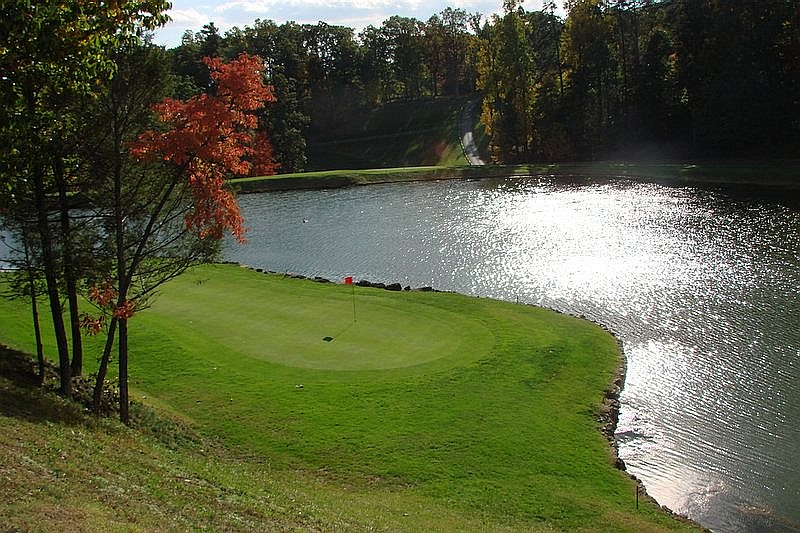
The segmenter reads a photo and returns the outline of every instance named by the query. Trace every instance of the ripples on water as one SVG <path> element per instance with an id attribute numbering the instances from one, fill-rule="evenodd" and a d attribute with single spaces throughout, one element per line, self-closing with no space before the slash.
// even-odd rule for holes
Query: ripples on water
<path id="1" fill-rule="evenodd" d="M 552 180 L 518 179 L 474 182 L 454 181 L 242 196 L 240 201 L 251 229 L 248 246 L 227 245 L 227 258 L 268 269 L 340 278 L 344 276 L 438 288 L 547 306 L 588 317 L 612 328 L 622 340 L 629 361 L 618 431 L 620 455 L 658 501 L 719 531 L 800 530 L 800 381 L 800 303 L 800 210 L 770 199 L 739 199 L 716 192 L 622 181 L 560 183 Z"/>

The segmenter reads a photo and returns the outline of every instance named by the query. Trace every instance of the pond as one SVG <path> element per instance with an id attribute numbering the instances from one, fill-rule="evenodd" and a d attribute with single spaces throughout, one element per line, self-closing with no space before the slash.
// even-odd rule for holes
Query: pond
<path id="1" fill-rule="evenodd" d="M 591 319 L 608 327 L 621 339 L 627 359 L 627 373 L 617 434 L 620 456 L 658 502 L 717 531 L 787 531 L 800 529 L 800 246 L 800 207 L 783 195 L 746 194 L 741 191 L 666 186 L 630 180 L 577 180 L 520 178 L 503 180 L 449 181 L 381 185 L 330 190 L 277 192 L 241 196 L 240 203 L 250 228 L 247 245 L 225 243 L 224 258 L 264 269 L 341 280 L 346 276 L 414 287 L 423 286 L 550 307 Z"/>

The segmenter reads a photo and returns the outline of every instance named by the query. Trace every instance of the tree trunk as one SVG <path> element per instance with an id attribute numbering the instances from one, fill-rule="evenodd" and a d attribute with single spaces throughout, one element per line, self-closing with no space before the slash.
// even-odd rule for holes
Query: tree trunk
<path id="1" fill-rule="evenodd" d="M 103 396 L 103 388 L 109 364 L 117 326 L 117 319 L 113 317 L 110 323 L 105 346 L 100 362 L 95 382 L 93 394 L 93 408 L 96 413 L 100 414 Z"/>
<path id="2" fill-rule="evenodd" d="M 37 166 L 34 170 L 35 205 L 38 217 L 38 229 L 41 237 L 43 264 L 48 296 L 59 358 L 60 378 L 60 390 L 61 394 L 68 397 L 72 395 L 71 372 L 68 341 L 63 317 L 53 252 L 48 216 L 48 209 L 46 196 L 44 190 L 44 176 L 41 168 Z"/>
<path id="3" fill-rule="evenodd" d="M 69 347 L 62 312 L 51 233 L 49 222 L 49 209 L 44 180 L 44 168 L 38 160 L 40 156 L 36 155 L 32 170 L 32 176 L 34 188 L 34 206 L 37 216 L 37 225 L 41 240 L 43 268 L 47 287 L 47 291 L 54 329 L 59 359 L 60 377 L 60 393 L 68 398 L 72 393 L 71 375 Z M 28 113 L 33 117 L 35 105 L 35 94 L 29 85 L 26 89 L 26 103 Z M 38 144 L 40 139 L 31 139 Z"/>
<path id="4" fill-rule="evenodd" d="M 31 287 L 31 303 L 32 317 L 34 324 L 34 329 L 36 344 L 36 348 L 38 367 L 38 378 L 40 386 L 44 384 L 46 376 L 45 373 L 45 362 L 43 350 L 43 346 L 39 321 L 39 315 L 37 299 L 35 289 L 32 282 Z"/>
<path id="5" fill-rule="evenodd" d="M 128 379 L 128 350 L 127 319 L 119 319 L 118 356 L 119 371 L 120 415 L 120 419 L 125 425 L 130 425 L 129 402 Z"/>
<path id="6" fill-rule="evenodd" d="M 43 385 L 45 380 L 45 364 L 39 316 L 36 285 L 35 282 L 35 270 L 32 264 L 32 259 L 28 242 L 27 229 L 23 224 L 25 260 L 27 268 L 31 303 L 31 308 L 36 346 L 36 352 L 37 356 L 39 385 Z"/>
<path id="7" fill-rule="evenodd" d="M 64 276 L 66 285 L 72 343 L 72 351 L 71 372 L 72 376 L 78 376 L 82 374 L 82 368 L 83 352 L 78 303 L 77 284 L 75 273 L 70 219 L 66 180 L 64 173 L 63 160 L 60 155 L 55 155 L 53 163 L 54 177 L 58 187 L 60 222 L 63 242 L 62 247 L 62 256 Z"/>

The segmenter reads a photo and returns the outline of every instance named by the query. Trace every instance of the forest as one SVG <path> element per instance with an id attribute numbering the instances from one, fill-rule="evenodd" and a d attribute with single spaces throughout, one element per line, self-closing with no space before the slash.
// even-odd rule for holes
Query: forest
<path id="1" fill-rule="evenodd" d="M 178 47 L 169 50 L 175 73 L 201 88 L 209 83 L 201 62 L 203 56 L 233 57 L 244 51 L 266 59 L 268 80 L 278 101 L 266 111 L 276 153 L 282 172 L 302 171 L 306 166 L 309 140 L 322 130 L 335 131 L 346 126 L 349 116 L 397 99 L 414 100 L 477 94 L 483 98 L 482 119 L 489 137 L 491 157 L 497 163 L 635 158 L 671 158 L 711 156 L 796 157 L 800 142 L 800 4 L 799 0 L 567 0 L 565 20 L 558 16 L 555 1 L 545 2 L 542 11 L 526 11 L 521 0 L 504 0 L 502 16 L 486 17 L 450 7 L 425 21 L 395 16 L 357 33 L 351 28 L 320 23 L 313 25 L 256 20 L 251 26 L 230 29 L 223 36 L 212 22 L 195 33 L 187 31 Z"/>

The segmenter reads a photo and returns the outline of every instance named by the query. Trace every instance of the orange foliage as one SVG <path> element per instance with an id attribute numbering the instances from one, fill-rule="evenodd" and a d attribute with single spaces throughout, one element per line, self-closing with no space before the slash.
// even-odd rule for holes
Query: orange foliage
<path id="1" fill-rule="evenodd" d="M 116 305 L 113 314 L 114 317 L 118 319 L 128 319 L 132 317 L 135 313 L 136 309 L 136 300 L 126 300 L 120 304 Z"/>
<path id="2" fill-rule="evenodd" d="M 234 195 L 225 183 L 229 175 L 245 176 L 255 172 L 260 175 L 273 174 L 277 166 L 272 159 L 272 147 L 265 133 L 258 131 L 258 118 L 255 112 L 276 99 L 270 87 L 264 84 L 262 76 L 263 62 L 259 57 L 240 54 L 238 58 L 225 64 L 218 58 L 205 58 L 204 62 L 210 70 L 215 84 L 214 94 L 202 94 L 185 101 L 167 99 L 153 107 L 168 128 L 163 132 L 147 131 L 130 147 L 133 154 L 141 159 L 160 159 L 178 166 L 183 172 L 193 196 L 193 210 L 186 216 L 185 223 L 201 237 L 221 238 L 227 230 L 241 242 L 245 230 L 242 217 Z"/>
<path id="3" fill-rule="evenodd" d="M 110 281 L 106 280 L 100 286 L 94 285 L 90 286 L 88 290 L 88 296 L 89 300 L 95 303 L 99 308 L 105 312 L 110 312 L 113 317 L 119 319 L 127 319 L 132 317 L 135 313 L 137 304 L 136 300 L 126 300 L 120 303 L 115 301 L 117 297 L 117 291 Z M 105 322 L 104 316 L 96 317 L 87 313 L 83 313 L 80 318 L 80 326 L 90 335 L 94 335 L 100 332 Z"/>
<path id="4" fill-rule="evenodd" d="M 88 335 L 93 336 L 98 334 L 101 332 L 104 325 L 104 316 L 95 317 L 87 313 L 85 313 L 80 316 L 80 327 L 85 330 Z"/>
<path id="5" fill-rule="evenodd" d="M 93 285 L 89 288 L 88 295 L 89 299 L 101 307 L 105 307 L 114 301 L 117 294 L 115 289 L 110 281 L 105 281 L 101 287 Z"/>

